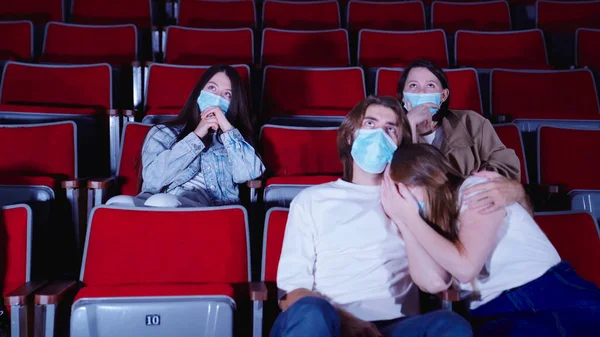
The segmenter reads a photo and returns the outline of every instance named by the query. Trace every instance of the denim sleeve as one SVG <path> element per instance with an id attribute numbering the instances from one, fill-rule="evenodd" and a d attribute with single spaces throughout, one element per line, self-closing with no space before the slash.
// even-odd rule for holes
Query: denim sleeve
<path id="1" fill-rule="evenodd" d="M 149 132 L 144 143 L 142 151 L 143 179 L 146 184 L 157 190 L 172 183 L 200 154 L 205 146 L 198 136 L 192 132 L 180 141 L 176 142 L 176 135 L 172 130 L 166 127 L 153 127 Z"/>
<path id="2" fill-rule="evenodd" d="M 232 172 L 234 183 L 240 184 L 259 177 L 264 173 L 265 168 L 261 160 L 252 146 L 246 142 L 240 133 L 238 129 L 233 129 L 219 136 L 227 152 L 228 156 L 233 168 Z"/>

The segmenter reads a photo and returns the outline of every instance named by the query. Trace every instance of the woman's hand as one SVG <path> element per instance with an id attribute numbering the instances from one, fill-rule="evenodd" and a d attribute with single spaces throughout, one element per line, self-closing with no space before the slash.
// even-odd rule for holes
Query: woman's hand
<path id="1" fill-rule="evenodd" d="M 401 183 L 395 184 L 391 179 L 386 172 L 383 179 L 381 193 L 381 201 L 385 212 L 395 224 L 401 222 L 406 224 L 415 216 L 420 217 L 418 204 L 406 186 Z"/>
<path id="2" fill-rule="evenodd" d="M 429 108 L 434 108 L 439 109 L 440 107 L 433 103 L 427 103 L 421 104 L 416 107 L 412 107 L 412 104 L 408 101 L 406 101 L 407 117 L 412 128 L 416 131 L 417 135 L 423 134 L 432 131 L 433 127 L 432 114 Z"/>
<path id="3" fill-rule="evenodd" d="M 208 107 L 202 114 L 202 115 L 207 114 L 208 116 L 212 116 L 211 115 L 215 117 L 222 132 L 227 132 L 233 129 L 233 127 L 229 121 L 227 119 L 225 115 L 220 107 Z"/>
<path id="4" fill-rule="evenodd" d="M 214 113 L 209 113 L 210 109 L 206 109 L 204 113 L 201 114 L 201 120 L 196 128 L 194 132 L 198 137 L 202 138 L 207 135 L 208 131 L 212 129 L 212 130 L 217 131 L 219 128 L 219 124 L 217 119 Z"/>

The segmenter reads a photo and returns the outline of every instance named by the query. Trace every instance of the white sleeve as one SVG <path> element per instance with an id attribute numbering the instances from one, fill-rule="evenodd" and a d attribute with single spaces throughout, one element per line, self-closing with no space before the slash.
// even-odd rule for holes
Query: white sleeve
<path id="1" fill-rule="evenodd" d="M 460 209 L 460 213 L 461 213 L 467 209 L 467 206 L 466 206 L 462 204 L 463 200 L 463 198 L 468 196 L 475 195 L 479 193 L 481 193 L 481 191 L 476 192 L 471 194 L 472 195 L 463 195 L 464 190 L 470 187 L 483 183 L 488 182 L 488 179 L 483 177 L 470 176 L 463 182 L 459 190 L 458 202 L 461 206 Z"/>
<path id="2" fill-rule="evenodd" d="M 310 198 L 303 198 L 299 195 L 293 200 L 291 204 L 285 231 L 282 249 L 279 262 L 277 275 L 278 297 L 280 299 L 288 293 L 296 289 L 303 288 L 313 290 L 314 280 L 315 250 L 314 237 L 314 224 L 312 218 L 310 203 Z"/>

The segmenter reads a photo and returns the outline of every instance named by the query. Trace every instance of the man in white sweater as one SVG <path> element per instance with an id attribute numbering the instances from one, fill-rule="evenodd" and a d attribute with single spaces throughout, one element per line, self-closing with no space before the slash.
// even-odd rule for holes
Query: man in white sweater
<path id="1" fill-rule="evenodd" d="M 408 121 L 398 102 L 390 97 L 368 97 L 351 111 L 340 127 L 338 135 L 338 151 L 344 166 L 344 179 L 306 189 L 292 200 L 278 270 L 277 281 L 282 312 L 277 319 L 271 331 L 271 337 L 312 336 L 370 337 L 455 336 L 473 336 L 468 322 L 458 315 L 449 311 L 438 311 L 419 316 L 418 292 L 412 281 L 408 267 L 409 262 L 429 267 L 430 263 L 425 258 L 408 256 L 406 246 L 416 244 L 409 239 L 405 242 L 381 206 L 380 187 L 384 170 L 398 145 L 411 140 Z M 432 275 L 428 284 L 418 284 L 425 291 L 437 292 L 447 288 L 451 280 L 442 280 L 433 272 L 423 271 Z"/>

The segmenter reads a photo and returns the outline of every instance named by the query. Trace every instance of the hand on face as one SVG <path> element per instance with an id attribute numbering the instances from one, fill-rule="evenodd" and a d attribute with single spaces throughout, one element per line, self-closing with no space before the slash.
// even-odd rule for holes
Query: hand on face
<path id="1" fill-rule="evenodd" d="M 224 132 L 227 132 L 234 128 L 233 127 L 229 121 L 227 119 L 224 112 L 223 111 L 220 107 L 209 107 L 200 115 L 203 119 L 205 115 L 209 117 L 212 116 L 216 119 L 220 129 Z"/>
<path id="2" fill-rule="evenodd" d="M 214 113 L 208 113 L 209 108 L 203 113 L 201 115 L 201 119 L 194 132 L 198 137 L 202 138 L 208 134 L 209 130 L 217 131 L 219 128 L 219 123 Z"/>
<path id="3" fill-rule="evenodd" d="M 520 183 L 514 180 L 509 179 L 495 172 L 489 171 L 481 171 L 473 174 L 474 176 L 487 178 L 488 182 L 483 183 L 472 186 L 464 190 L 463 195 L 466 196 L 463 201 L 463 205 L 465 205 L 470 209 L 477 210 L 482 214 L 488 214 L 510 205 L 518 201 L 522 193 L 523 189 Z M 479 193 L 472 195 L 477 192 Z"/>
<path id="4" fill-rule="evenodd" d="M 389 167 L 383 177 L 381 192 L 381 201 L 385 212 L 392 221 L 407 223 L 409 218 L 415 215 L 419 216 L 419 206 L 409 190 L 403 183 L 394 183 L 389 175 Z"/>
<path id="5" fill-rule="evenodd" d="M 412 105 L 407 99 L 405 102 L 407 110 L 407 117 L 411 125 L 415 126 L 418 134 L 423 134 L 432 131 L 433 127 L 433 123 L 432 119 L 433 115 L 429 109 L 432 108 L 439 109 L 438 105 L 434 103 L 424 103 L 412 108 Z"/>

